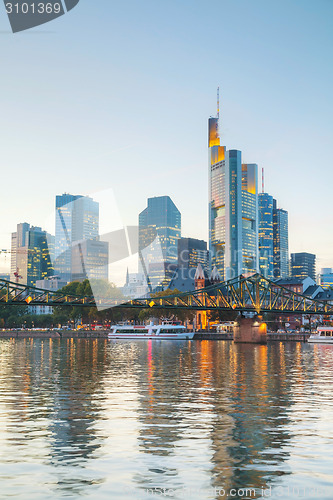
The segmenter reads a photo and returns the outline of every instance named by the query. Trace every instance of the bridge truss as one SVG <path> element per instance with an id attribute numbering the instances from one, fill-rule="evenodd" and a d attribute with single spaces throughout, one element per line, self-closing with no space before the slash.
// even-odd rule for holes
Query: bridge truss
<path id="1" fill-rule="evenodd" d="M 333 315 L 333 302 L 314 299 L 280 286 L 258 274 L 249 277 L 241 276 L 231 280 L 193 291 L 170 295 L 139 298 L 131 300 L 107 298 L 99 299 L 89 296 L 80 296 L 65 294 L 60 291 L 49 291 L 7 281 L 0 279 L 0 303 L 8 306 L 23 305 L 73 306 L 84 307 L 90 307 L 102 305 L 104 309 L 110 307 L 141 309 L 151 308 L 170 310 L 215 310 L 228 311 L 233 310 L 241 312 L 253 312 L 258 314 L 268 312 L 283 314 Z"/>

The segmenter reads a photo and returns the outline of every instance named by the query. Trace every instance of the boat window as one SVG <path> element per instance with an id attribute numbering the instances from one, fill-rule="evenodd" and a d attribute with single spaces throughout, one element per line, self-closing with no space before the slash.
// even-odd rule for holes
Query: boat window
<path id="1" fill-rule="evenodd" d="M 320 334 L 320 336 L 325 336 L 325 332 L 321 331 Z"/>
<path id="2" fill-rule="evenodd" d="M 331 332 L 330 331 L 326 331 L 326 336 L 330 337 L 331 336 Z"/>

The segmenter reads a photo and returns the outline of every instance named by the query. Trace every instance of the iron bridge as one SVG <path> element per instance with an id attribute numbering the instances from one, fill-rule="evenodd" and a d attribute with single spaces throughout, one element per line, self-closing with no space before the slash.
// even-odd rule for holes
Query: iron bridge
<path id="1" fill-rule="evenodd" d="M 66 294 L 60 291 L 49 291 L 4 280 L 0 280 L 0 304 L 8 306 L 29 305 L 67 306 L 88 307 L 103 306 L 103 309 L 114 307 L 139 309 L 154 308 L 169 310 L 213 310 L 263 313 L 268 312 L 286 314 L 333 315 L 333 302 L 314 299 L 278 285 L 258 274 L 247 277 L 243 276 L 207 287 L 190 292 L 186 292 L 165 296 L 154 296 L 129 300 L 125 298 L 95 298 L 91 296 L 81 296 Z"/>

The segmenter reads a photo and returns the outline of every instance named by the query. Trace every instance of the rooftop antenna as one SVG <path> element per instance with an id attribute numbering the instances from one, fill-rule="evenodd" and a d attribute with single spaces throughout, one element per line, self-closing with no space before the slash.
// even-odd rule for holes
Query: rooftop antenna
<path id="1" fill-rule="evenodd" d="M 217 119 L 219 119 L 219 86 L 217 89 Z"/>
<path id="2" fill-rule="evenodd" d="M 262 168 L 262 193 L 264 193 L 264 168 Z"/>

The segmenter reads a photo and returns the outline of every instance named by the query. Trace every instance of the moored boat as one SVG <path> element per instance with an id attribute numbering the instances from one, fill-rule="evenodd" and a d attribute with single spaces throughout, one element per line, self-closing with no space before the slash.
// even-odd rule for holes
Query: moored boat
<path id="1" fill-rule="evenodd" d="M 111 331 L 107 334 L 109 339 L 131 339 L 138 340 L 144 339 L 167 340 L 188 340 L 192 339 L 194 335 L 194 331 L 189 331 L 185 326 L 173 324 L 166 324 L 154 325 L 149 325 L 144 326 L 136 325 L 115 325 L 111 327 Z"/>
<path id="2" fill-rule="evenodd" d="M 311 343 L 316 343 L 333 344 L 333 327 L 323 326 L 319 327 L 317 327 L 317 331 L 308 338 L 308 342 Z"/>

